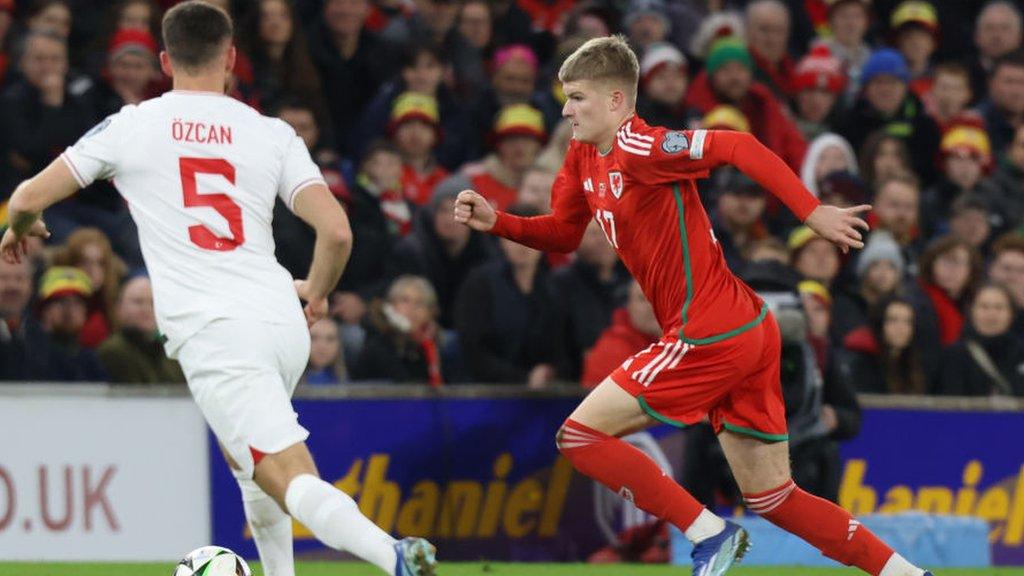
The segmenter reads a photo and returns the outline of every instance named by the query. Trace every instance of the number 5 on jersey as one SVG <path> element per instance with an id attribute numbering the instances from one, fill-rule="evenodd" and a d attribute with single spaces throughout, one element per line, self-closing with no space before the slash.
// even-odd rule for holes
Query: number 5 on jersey
<path id="1" fill-rule="evenodd" d="M 204 249 L 216 251 L 232 251 L 245 242 L 241 208 L 228 195 L 221 193 L 198 193 L 196 175 L 201 174 L 219 175 L 233 185 L 235 181 L 235 167 L 224 159 L 183 157 L 178 159 L 185 207 L 209 207 L 218 212 L 228 223 L 231 236 L 226 238 L 217 235 L 202 224 L 190 226 L 188 230 L 191 242 Z"/>
<path id="2" fill-rule="evenodd" d="M 605 235 L 608 241 L 615 249 L 619 248 L 617 241 L 617 236 L 615 224 L 614 215 L 611 211 L 598 209 L 595 213 L 595 218 Z"/>

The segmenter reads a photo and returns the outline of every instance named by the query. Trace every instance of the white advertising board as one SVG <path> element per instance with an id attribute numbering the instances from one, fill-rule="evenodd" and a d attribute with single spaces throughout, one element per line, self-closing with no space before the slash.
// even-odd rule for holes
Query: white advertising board
<path id="1" fill-rule="evenodd" d="M 73 560 L 121 561 L 177 560 L 193 548 L 210 543 L 209 463 L 206 430 L 200 413 L 189 398 L 63 397 L 52 392 L 43 396 L 0 394 L 0 561 Z"/>

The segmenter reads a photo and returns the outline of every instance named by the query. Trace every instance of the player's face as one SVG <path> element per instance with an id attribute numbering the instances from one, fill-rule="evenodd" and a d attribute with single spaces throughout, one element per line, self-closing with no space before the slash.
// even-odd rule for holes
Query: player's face
<path id="1" fill-rule="evenodd" d="M 618 128 L 615 121 L 615 116 L 612 112 L 612 94 L 599 83 L 588 80 L 579 80 L 563 83 L 563 89 L 566 95 L 567 99 L 562 112 L 562 116 L 570 120 L 574 139 L 586 143 L 597 144 L 610 139 Z"/>

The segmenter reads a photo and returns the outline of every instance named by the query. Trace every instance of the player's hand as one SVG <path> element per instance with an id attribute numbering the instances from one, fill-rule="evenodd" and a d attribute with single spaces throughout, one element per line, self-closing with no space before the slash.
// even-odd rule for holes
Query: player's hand
<path id="1" fill-rule="evenodd" d="M 304 312 L 308 326 L 311 327 L 318 321 L 322 319 L 327 315 L 328 305 L 326 297 L 319 297 L 309 293 L 308 285 L 305 280 L 294 280 L 295 289 L 301 301 L 305 303 Z"/>
<path id="2" fill-rule="evenodd" d="M 843 253 L 848 253 L 850 248 L 860 249 L 864 247 L 862 231 L 869 231 L 869 225 L 857 215 L 872 210 L 871 205 L 862 205 L 846 208 L 821 204 L 806 219 L 805 224 L 820 236 L 839 246 Z"/>
<path id="3" fill-rule="evenodd" d="M 464 190 L 458 194 L 454 208 L 454 217 L 457 222 L 464 224 L 477 231 L 487 232 L 493 227 L 497 219 L 497 214 L 489 202 L 481 195 L 471 190 Z"/>
<path id="4" fill-rule="evenodd" d="M 23 257 L 27 255 L 28 251 L 28 238 L 34 236 L 44 239 L 49 238 L 50 234 L 44 222 L 41 219 L 37 219 L 25 234 L 21 236 L 16 235 L 12 229 L 8 228 L 4 233 L 2 239 L 0 239 L 0 254 L 7 263 L 20 263 Z"/>

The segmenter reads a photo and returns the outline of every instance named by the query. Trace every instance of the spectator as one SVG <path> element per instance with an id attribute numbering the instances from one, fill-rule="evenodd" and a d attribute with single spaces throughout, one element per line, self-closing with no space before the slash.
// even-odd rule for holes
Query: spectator
<path id="1" fill-rule="evenodd" d="M 462 190 L 473 187 L 471 183 L 461 176 L 453 176 L 438 186 L 431 203 L 420 210 L 415 219 L 413 231 L 397 243 L 393 256 L 387 264 L 387 278 L 405 274 L 413 274 L 427 278 L 437 295 L 440 306 L 440 324 L 446 328 L 452 328 L 456 296 L 471 270 L 491 259 L 493 249 L 489 239 L 483 234 L 456 223 L 452 217 L 456 195 Z"/>
<path id="2" fill-rule="evenodd" d="M 400 276 L 394 280 L 388 290 L 386 301 L 372 308 L 366 323 L 366 337 L 364 346 L 352 374 L 353 380 L 381 380 L 398 383 L 427 383 L 436 387 L 443 384 L 441 357 L 441 333 L 436 320 L 439 312 L 436 294 L 427 279 L 415 276 Z"/>
<path id="3" fill-rule="evenodd" d="M 943 357 L 943 367 L 936 391 L 941 394 L 961 396 L 986 396 L 999 395 L 1024 397 L 1024 345 L 1011 331 L 1015 315 L 1013 298 L 1008 288 L 999 284 L 987 284 L 979 289 L 972 300 L 969 310 L 969 324 L 965 327 L 963 338 L 947 350 Z"/>
<path id="4" fill-rule="evenodd" d="M 973 118 L 963 118 L 951 122 L 940 143 L 942 175 L 934 186 L 925 192 L 922 202 L 922 212 L 927 218 L 924 223 L 926 236 L 931 236 L 942 229 L 949 218 L 951 205 L 954 200 L 965 195 L 972 195 L 981 198 L 993 198 L 999 193 L 989 183 L 981 181 L 991 167 L 992 159 L 989 140 L 981 123 Z"/>
<path id="5" fill-rule="evenodd" d="M 392 144 L 377 140 L 368 150 L 346 206 L 354 237 L 358 236 L 361 240 L 353 246 L 353 251 L 340 285 L 341 289 L 358 292 L 365 299 L 383 290 L 382 282 L 387 274 L 387 263 L 397 242 L 413 230 L 413 205 L 402 195 L 400 182 L 401 170 L 401 157 Z M 349 322 L 356 322 L 357 318 L 349 318 Z"/>
<path id="6" fill-rule="evenodd" d="M 438 165 L 436 158 L 437 145 L 441 139 L 441 131 L 437 100 L 431 95 L 412 92 L 405 92 L 395 99 L 388 128 L 390 135 L 402 157 L 401 189 L 406 199 L 416 206 L 421 206 L 429 202 L 436 185 L 448 177 L 448 171 Z"/>
<path id="7" fill-rule="evenodd" d="M 982 101 L 977 109 L 984 119 L 988 135 L 992 143 L 992 150 L 997 157 L 1002 156 L 1013 139 L 1015 130 L 1024 124 L 1024 50 L 1019 50 L 1005 55 L 995 61 L 989 79 L 989 86 L 988 98 Z"/>
<path id="8" fill-rule="evenodd" d="M 1024 337 L 1024 325 L 1020 320 L 1024 314 L 1018 313 L 1024 310 L 1024 237 L 1018 232 L 1008 232 L 999 237 L 992 245 L 988 274 L 991 280 L 1007 287 L 1012 295 L 1016 313 L 1014 315 L 1016 319 L 1014 331 L 1019 337 Z"/>
<path id="9" fill-rule="evenodd" d="M 625 305 L 614 310 L 610 324 L 600 335 L 592 347 L 584 355 L 582 375 L 580 381 L 585 388 L 593 388 L 603 380 L 624 361 L 644 348 L 657 342 L 662 332 L 652 307 L 643 293 L 638 283 L 634 280 L 629 283 L 628 299 Z"/>
<path id="10" fill-rule="evenodd" d="M 923 247 L 924 240 L 920 235 L 919 220 L 921 202 L 919 184 L 910 176 L 897 176 L 881 183 L 875 196 L 874 209 L 867 219 L 872 228 L 888 231 L 898 243 L 907 262 L 915 262 Z"/>
<path id="11" fill-rule="evenodd" d="M 108 376 L 93 351 L 80 345 L 81 334 L 87 318 L 86 300 L 93 292 L 88 275 L 77 268 L 54 266 L 44 273 L 39 283 L 38 296 L 38 322 L 30 322 L 26 329 L 22 357 L 15 360 L 16 378 L 31 381 L 74 382 L 78 381 L 103 382 Z"/>
<path id="12" fill-rule="evenodd" d="M 910 74 L 909 89 L 919 98 L 924 99 L 925 95 L 931 91 L 933 82 L 931 59 L 938 46 L 940 31 L 938 17 L 934 6 L 929 2 L 922 0 L 906 0 L 898 5 L 890 16 L 890 29 L 894 37 L 894 45 L 905 58 Z"/>
<path id="13" fill-rule="evenodd" d="M 993 233 L 993 227 L 991 221 L 999 217 L 994 214 L 990 215 L 989 203 L 976 196 L 968 194 L 957 198 L 950 207 L 949 228 L 949 235 L 964 241 L 974 249 L 983 253 L 987 251 L 989 241 Z"/>
<path id="14" fill-rule="evenodd" d="M 858 176 L 848 172 L 832 172 L 823 178 L 819 186 L 820 199 L 823 204 L 835 205 L 841 207 L 853 207 L 866 203 L 869 197 L 866 185 Z"/>
<path id="15" fill-rule="evenodd" d="M 302 379 L 304 383 L 313 386 L 326 386 L 346 383 L 348 379 L 341 339 L 339 335 L 339 326 L 333 319 L 325 318 L 315 323 L 310 329 L 311 342 L 309 362 Z"/>
<path id="16" fill-rule="evenodd" d="M 564 18 L 564 29 L 562 33 L 565 37 L 578 37 L 584 40 L 608 36 L 612 34 L 612 22 L 615 15 L 597 2 L 589 0 L 578 3 L 570 9 Z M 650 6 L 652 1 L 648 0 L 642 3 Z"/>
<path id="17" fill-rule="evenodd" d="M 359 127 L 360 155 L 365 144 L 373 141 L 388 131 L 398 99 L 401 95 L 412 92 L 434 98 L 438 128 L 439 141 L 435 144 L 437 161 L 448 170 L 455 170 L 465 161 L 475 156 L 476 137 L 473 133 L 475 127 L 469 126 L 462 99 L 443 82 L 449 64 L 440 48 L 433 44 L 414 44 L 403 49 L 400 73 L 383 85 L 368 106 Z"/>
<path id="18" fill-rule="evenodd" d="M 819 236 L 806 226 L 800 226 L 791 232 L 788 239 L 789 257 L 789 263 L 804 279 L 818 282 L 827 288 L 832 285 L 840 270 L 840 255 L 838 247 L 827 240 Z"/>
<path id="19" fill-rule="evenodd" d="M 1022 47 L 1022 16 L 1020 10 L 1010 0 L 997 0 L 988 2 L 975 19 L 974 42 L 978 52 L 971 65 L 972 93 L 974 98 L 979 101 L 985 98 L 989 88 L 988 84 L 993 72 L 996 61 L 1002 57 Z"/>
<path id="20" fill-rule="evenodd" d="M 915 343 L 915 309 L 909 301 L 899 297 L 891 296 L 878 301 L 872 308 L 869 324 L 848 334 L 844 341 L 842 350 L 837 355 L 837 374 L 847 385 L 861 392 L 892 394 L 923 394 L 929 390 L 929 386 L 919 350 Z"/>
<path id="21" fill-rule="evenodd" d="M 1016 129 L 1014 138 L 989 180 L 995 190 L 999 191 L 998 198 L 994 210 L 1004 215 L 1006 228 L 1017 228 L 1024 224 L 1024 124 Z"/>
<path id="22" fill-rule="evenodd" d="M 652 45 L 667 43 L 672 27 L 664 0 L 631 0 L 623 18 L 623 27 L 627 34 L 631 44 L 636 49 L 638 54 L 646 56 Z"/>
<path id="23" fill-rule="evenodd" d="M 789 265 L 789 253 L 785 244 L 779 239 L 774 236 L 767 236 L 767 237 L 754 241 L 747 245 L 746 249 L 743 254 L 744 260 L 749 263 L 764 261 L 770 261 L 785 265 Z"/>
<path id="24" fill-rule="evenodd" d="M 892 295 L 901 289 L 901 282 L 906 266 L 906 261 L 891 233 L 884 230 L 875 230 L 868 237 L 855 266 L 856 284 L 841 287 L 834 304 L 830 338 L 834 345 L 841 345 L 848 334 L 855 329 L 867 324 L 869 308 L 888 296 Z"/>
<path id="25" fill-rule="evenodd" d="M 184 384 L 186 380 L 179 363 L 167 357 L 157 327 L 153 304 L 152 286 L 146 274 L 136 274 L 126 280 L 122 286 L 117 304 L 117 330 L 97 348 L 97 356 L 113 383 L 134 384 Z"/>
<path id="26" fill-rule="evenodd" d="M 799 170 L 807 145 L 796 126 L 786 115 L 780 103 L 764 85 L 753 81 L 753 62 L 744 44 L 738 40 L 726 38 L 712 44 L 705 66 L 705 70 L 698 75 L 687 93 L 686 102 L 704 114 L 720 104 L 728 104 L 740 109 L 749 120 L 753 133 L 761 142 L 774 151 L 794 170 Z"/>
<path id="27" fill-rule="evenodd" d="M 320 126 L 327 126 L 327 107 L 320 78 L 312 60 L 306 39 L 291 3 L 286 0 L 260 0 L 251 4 L 239 29 L 239 47 L 252 63 L 255 89 L 263 105 L 271 109 L 278 105 L 285 96 L 296 97 L 307 103 L 313 110 Z"/>
<path id="28" fill-rule="evenodd" d="M 842 105 L 837 105 L 847 83 L 846 74 L 841 62 L 831 54 L 827 46 L 820 44 L 813 48 L 809 54 L 800 60 L 796 67 L 794 80 L 796 124 L 801 133 L 806 140 L 811 140 L 824 133 L 832 131 L 838 124 L 838 118 Z"/>
<path id="29" fill-rule="evenodd" d="M 125 265 L 113 252 L 110 242 L 101 231 L 93 228 L 81 228 L 68 237 L 66 244 L 55 254 L 53 261 L 56 266 L 73 266 L 85 272 L 90 280 L 91 292 L 86 299 L 87 309 L 87 318 L 81 330 L 81 345 L 87 348 L 97 348 L 109 335 L 112 328 L 121 280 L 125 273 Z"/>
<path id="30" fill-rule="evenodd" d="M 551 210 L 551 192 L 556 176 L 556 172 L 551 171 L 546 167 L 540 164 L 536 164 L 525 173 L 517 198 L 517 203 L 529 206 L 543 214 L 548 214 Z"/>
<path id="31" fill-rule="evenodd" d="M 946 128 L 948 123 L 965 112 L 972 98 L 969 70 L 962 64 L 956 61 L 939 63 L 934 70 L 934 79 L 931 90 L 924 99 L 927 110 L 943 132 Z"/>
<path id="32" fill-rule="evenodd" d="M 543 110 L 542 98 L 535 94 L 539 69 L 539 61 L 533 50 L 524 45 L 509 45 L 497 50 L 491 63 L 491 76 L 489 84 L 470 107 L 471 122 L 478 132 L 477 141 L 470 147 L 474 150 L 482 150 L 486 148 L 481 128 L 491 126 L 502 109 L 515 104 L 530 104 Z"/>
<path id="33" fill-rule="evenodd" d="M 114 36 L 119 32 L 129 30 L 148 33 L 154 39 L 160 36 L 160 22 L 161 12 L 154 0 L 119 0 L 109 5 L 103 17 L 103 21 L 92 43 L 92 48 L 85 57 L 87 64 L 87 70 L 95 75 L 101 71 L 107 64 L 108 58 L 108 49 L 112 45 Z"/>
<path id="34" fill-rule="evenodd" d="M 559 376 L 568 381 L 579 381 L 584 357 L 611 321 L 613 312 L 622 302 L 629 276 L 627 271 L 620 265 L 617 255 L 595 219 L 586 228 L 574 261 L 552 273 L 550 278 L 551 288 L 556 301 L 555 314 L 559 325 L 558 332 L 563 335 L 564 358 L 560 359 Z"/>
<path id="35" fill-rule="evenodd" d="M 749 121 L 743 112 L 733 106 L 727 105 L 717 105 L 706 113 L 700 120 L 700 127 L 710 130 L 728 130 L 749 133 L 751 129 Z"/>
<path id="36" fill-rule="evenodd" d="M 495 151 L 477 163 L 465 166 L 463 172 L 472 182 L 473 188 L 499 210 L 504 210 L 515 202 L 525 174 L 535 162 L 547 137 L 542 115 L 537 109 L 525 104 L 507 106 L 499 113 L 494 123 L 492 138 Z"/>
<path id="37" fill-rule="evenodd" d="M 787 51 L 791 26 L 789 9 L 781 0 L 755 0 L 746 5 L 746 37 L 754 67 L 754 79 L 769 88 L 779 101 L 786 102 L 795 95 L 795 63 Z"/>
<path id="38" fill-rule="evenodd" d="M 884 48 L 873 52 L 865 64 L 861 76 L 862 91 L 847 116 L 840 133 L 846 137 L 855 149 L 859 149 L 872 131 L 884 128 L 906 140 L 915 173 L 924 180 L 930 180 L 940 136 L 937 125 L 925 112 L 921 103 L 908 89 L 909 70 L 903 57 L 895 50 Z"/>
<path id="39" fill-rule="evenodd" d="M 846 172 L 857 176 L 858 172 L 857 160 L 852 147 L 846 139 L 834 133 L 824 133 L 812 141 L 800 172 L 801 179 L 809 191 L 816 196 L 820 197 L 819 185 L 829 173 L 836 172 Z"/>
<path id="40" fill-rule="evenodd" d="M 359 143 L 352 138 L 345 138 L 356 133 L 354 129 L 366 106 L 386 79 L 391 77 L 395 70 L 393 48 L 364 27 L 369 11 L 369 0 L 327 0 L 323 5 L 322 17 L 313 26 L 310 33 L 310 53 L 322 81 L 333 133 L 338 140 L 339 153 L 352 157 Z"/>
<path id="41" fill-rule="evenodd" d="M 878 189 L 882 183 L 893 178 L 913 174 L 910 155 L 906 141 L 898 136 L 889 133 L 884 129 L 880 129 L 869 135 L 859 150 L 860 171 L 868 187 L 873 191 Z"/>
<path id="42" fill-rule="evenodd" d="M 830 365 L 831 359 L 828 335 L 831 321 L 832 296 L 826 286 L 814 280 L 802 280 L 798 285 L 798 289 L 804 314 L 807 319 L 807 338 L 815 352 L 815 356 L 819 369 L 823 371 Z"/>
<path id="43" fill-rule="evenodd" d="M 10 62 L 10 49 L 15 9 L 15 5 L 13 0 L 0 1 L 0 86 L 5 85 Z"/>
<path id="44" fill-rule="evenodd" d="M 964 318 L 962 313 L 975 288 L 982 278 L 983 273 L 981 256 L 978 250 L 962 239 L 951 237 L 946 237 L 933 242 L 920 258 L 918 283 L 927 298 L 929 312 L 937 318 L 939 341 L 943 347 L 953 344 L 960 336 Z"/>
<path id="45" fill-rule="evenodd" d="M 21 262 L 12 263 L 0 258 L 0 380 L 13 380 L 22 376 L 22 360 L 25 353 L 25 339 L 28 325 L 33 321 L 29 318 L 28 304 L 32 296 L 32 262 L 27 258 L 23 258 Z"/>
<path id="46" fill-rule="evenodd" d="M 335 197 L 351 209 L 351 193 L 345 181 L 346 164 L 338 159 L 337 154 L 323 146 L 321 135 L 321 127 L 311 106 L 297 98 L 279 100 L 277 108 L 270 112 L 291 126 L 302 140 L 311 156 L 317 162 L 328 188 Z M 273 232 L 275 244 L 275 254 L 279 262 L 296 278 L 305 278 L 311 264 L 315 237 L 314 230 L 292 212 L 283 202 L 278 200 L 275 204 L 273 216 Z"/>
<path id="47" fill-rule="evenodd" d="M 30 33 L 52 34 L 66 42 L 71 33 L 73 16 L 72 10 L 67 0 L 35 0 L 30 6 L 25 18 L 27 24 L 27 28 Z"/>
<path id="48" fill-rule="evenodd" d="M 870 19 L 870 0 L 825 0 L 828 5 L 828 22 L 832 37 L 823 41 L 833 55 L 841 61 L 849 79 L 847 90 L 847 99 L 853 100 L 862 86 L 861 71 L 871 54 L 871 48 L 865 41 Z"/>
<path id="49" fill-rule="evenodd" d="M 717 192 L 717 208 L 712 214 L 712 223 L 714 232 L 728 264 L 734 271 L 742 265 L 742 252 L 750 242 L 767 236 L 768 232 L 762 220 L 766 205 L 764 192 L 759 185 L 737 170 L 730 168 L 725 168 L 717 171 L 714 179 Z"/>
<path id="50" fill-rule="evenodd" d="M 485 59 L 489 59 L 494 48 L 493 39 L 494 35 L 492 7 L 487 0 L 468 0 L 462 5 L 458 22 L 458 30 L 462 35 Z"/>
<path id="51" fill-rule="evenodd" d="M 655 43 L 648 47 L 640 63 L 640 94 L 637 104 L 637 114 L 651 124 L 679 130 L 689 128 L 694 112 L 689 110 L 684 103 L 684 99 L 689 81 L 687 74 L 688 69 L 685 57 L 677 48 L 667 43 Z"/>
<path id="52" fill-rule="evenodd" d="M 129 29 L 120 31 L 114 35 L 107 50 L 107 65 L 104 71 L 104 81 L 97 86 L 96 97 L 99 115 L 108 116 L 118 111 L 126 104 L 136 105 L 153 96 L 153 86 L 160 79 L 157 58 L 157 42 L 146 30 Z"/>
<path id="53" fill-rule="evenodd" d="M 540 252 L 503 238 L 500 242 L 502 257 L 479 267 L 468 275 L 455 303 L 455 325 L 469 372 L 474 381 L 486 383 L 524 383 L 531 388 L 541 388 L 552 382 L 556 375 L 554 363 L 560 355 L 558 347 L 562 341 L 555 322 L 556 302 L 550 292 Z M 513 206 L 507 212 L 519 216 L 535 216 L 539 213 L 524 207 Z M 447 220 L 451 221 L 452 207 L 443 212 Z"/>

